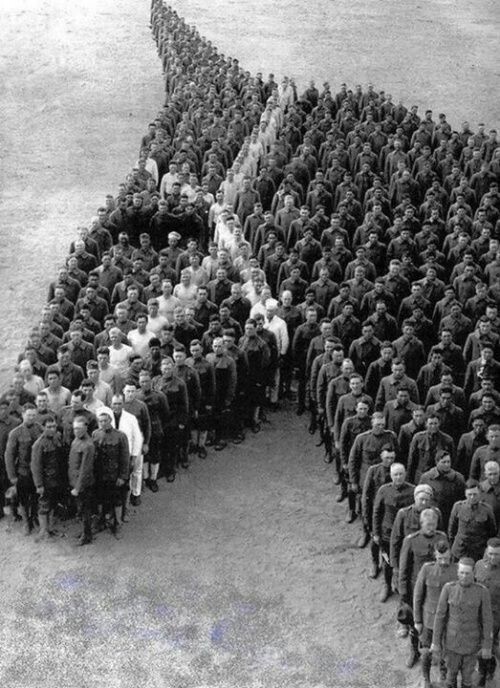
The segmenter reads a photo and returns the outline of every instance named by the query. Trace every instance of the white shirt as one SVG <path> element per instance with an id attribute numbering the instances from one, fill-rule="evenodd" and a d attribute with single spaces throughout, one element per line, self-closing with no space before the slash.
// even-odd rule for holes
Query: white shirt
<path id="1" fill-rule="evenodd" d="M 289 337 L 286 322 L 281 318 L 275 315 L 270 321 L 266 320 L 264 327 L 276 336 L 279 355 L 283 356 L 287 353 L 289 346 Z"/>
<path id="2" fill-rule="evenodd" d="M 165 199 L 167 195 L 171 193 L 173 183 L 179 181 L 177 173 L 173 174 L 169 172 L 163 175 L 160 186 L 160 193 L 162 198 Z"/>
<path id="3" fill-rule="evenodd" d="M 181 305 L 180 300 L 176 296 L 172 295 L 167 298 L 161 294 L 157 299 L 159 306 L 159 315 L 167 319 L 168 322 L 172 323 L 174 310 L 177 306 Z"/>
<path id="4" fill-rule="evenodd" d="M 109 346 L 109 358 L 111 366 L 113 366 L 122 377 L 126 376 L 129 365 L 129 357 L 133 352 L 132 347 L 122 343 L 118 349 L 113 346 Z"/>
<path id="5" fill-rule="evenodd" d="M 159 333 L 164 325 L 168 324 L 167 318 L 160 314 L 155 317 L 148 315 L 148 322 L 147 329 L 154 334 L 155 337 L 159 337 Z"/>
<path id="6" fill-rule="evenodd" d="M 129 331 L 127 336 L 130 343 L 135 354 L 137 354 L 144 358 L 149 352 L 149 341 L 155 337 L 154 333 L 148 330 L 142 333 L 136 328 Z"/>

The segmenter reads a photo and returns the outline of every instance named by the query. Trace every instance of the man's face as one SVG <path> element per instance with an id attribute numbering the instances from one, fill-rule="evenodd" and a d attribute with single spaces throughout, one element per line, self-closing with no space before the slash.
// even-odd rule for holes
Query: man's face
<path id="1" fill-rule="evenodd" d="M 73 421 L 73 430 L 74 434 L 77 439 L 82 439 L 85 435 L 87 431 L 87 427 L 86 423 L 85 423 L 80 420 L 77 419 Z"/>
<path id="2" fill-rule="evenodd" d="M 486 552 L 486 558 L 490 561 L 491 566 L 496 567 L 500 566 L 500 547 L 488 546 Z"/>
<path id="3" fill-rule="evenodd" d="M 490 428 L 487 435 L 488 442 L 490 446 L 496 448 L 500 447 L 500 431 Z"/>
<path id="4" fill-rule="evenodd" d="M 440 402 L 442 406 L 446 408 L 450 406 L 452 400 L 452 396 L 450 393 L 446 392 L 442 392 L 440 395 Z"/>
<path id="5" fill-rule="evenodd" d="M 123 405 L 124 401 L 121 397 L 113 397 L 112 400 L 111 407 L 114 413 L 119 414 L 121 413 L 123 409 Z"/>
<path id="6" fill-rule="evenodd" d="M 98 424 L 100 429 L 105 430 L 105 431 L 110 429 L 111 427 L 111 419 L 108 413 L 105 413 L 98 416 Z"/>
<path id="7" fill-rule="evenodd" d="M 23 422 L 27 425 L 33 425 L 36 419 L 37 414 L 37 410 L 35 409 L 26 409 L 23 413 Z"/>
<path id="8" fill-rule="evenodd" d="M 394 364 L 392 367 L 392 372 L 394 379 L 399 380 L 403 378 L 404 374 L 404 366 L 400 364 Z"/>
<path id="9" fill-rule="evenodd" d="M 400 406 L 407 406 L 410 400 L 410 397 L 408 391 L 404 390 L 399 390 L 397 393 L 397 401 Z"/>
<path id="10" fill-rule="evenodd" d="M 478 503 L 479 499 L 480 493 L 479 487 L 470 487 L 472 488 L 467 488 L 465 491 L 465 495 L 466 499 L 469 504 L 474 504 Z"/>
<path id="11" fill-rule="evenodd" d="M 431 502 L 431 498 L 429 493 L 421 491 L 414 498 L 415 505 L 418 511 L 422 511 L 424 509 L 429 507 Z"/>
<path id="12" fill-rule="evenodd" d="M 125 402 L 131 402 L 135 397 L 136 393 L 136 389 L 135 385 L 131 385 L 127 384 L 124 388 L 123 391 Z"/>
<path id="13" fill-rule="evenodd" d="M 446 552 L 435 552 L 435 560 L 438 566 L 443 567 L 449 566 L 451 562 L 451 550 L 447 550 Z"/>
<path id="14" fill-rule="evenodd" d="M 391 451 L 385 450 L 381 452 L 381 461 L 382 465 L 388 468 L 389 467 L 394 463 L 395 459 L 395 453 Z"/>
<path id="15" fill-rule="evenodd" d="M 378 433 L 382 432 L 385 428 L 385 419 L 382 417 L 377 416 L 373 418 L 372 419 L 372 429 L 376 432 L 374 433 Z"/>
<path id="16" fill-rule="evenodd" d="M 438 432 L 439 428 L 439 420 L 436 418 L 428 418 L 426 424 L 426 428 L 429 433 L 430 434 L 434 434 Z"/>
<path id="17" fill-rule="evenodd" d="M 473 583 L 474 579 L 474 571 L 473 567 L 459 562 L 458 566 L 457 577 L 460 585 L 464 587 L 468 587 Z"/>
<path id="18" fill-rule="evenodd" d="M 421 529 L 424 534 L 429 536 L 433 535 L 436 531 L 437 527 L 437 516 L 434 514 L 430 515 L 430 514 L 422 518 L 421 523 Z"/>
<path id="19" fill-rule="evenodd" d="M 439 460 L 436 465 L 438 469 L 441 473 L 449 473 L 451 469 L 451 457 L 448 455 L 443 455 Z"/>
<path id="20" fill-rule="evenodd" d="M 362 380 L 358 378 L 354 378 L 350 379 L 349 384 L 350 389 L 352 394 L 356 396 L 360 394 L 361 394 L 362 388 Z"/>
<path id="21" fill-rule="evenodd" d="M 70 354 L 69 352 L 61 352 L 59 355 L 59 362 L 62 367 L 66 367 L 67 366 L 71 363 Z"/>

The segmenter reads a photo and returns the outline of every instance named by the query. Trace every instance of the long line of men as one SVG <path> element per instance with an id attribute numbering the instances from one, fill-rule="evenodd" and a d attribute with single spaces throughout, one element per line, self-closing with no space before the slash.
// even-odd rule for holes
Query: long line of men
<path id="1" fill-rule="evenodd" d="M 443 113 L 435 122 L 432 112 L 393 103 L 390 94 L 343 85 L 336 95 L 325 82 L 321 94 L 312 82 L 300 97 L 293 79 L 264 80 L 241 69 L 237 60 L 224 57 L 171 9 L 153 0 L 151 24 L 165 72 L 166 102 L 142 139 L 138 159 L 116 196 L 109 195 L 88 228 L 79 228 L 68 257 L 49 287 L 48 301 L 21 354 L 13 382 L 0 401 L 0 446 L 6 462 L 5 486 L 15 486 L 26 532 L 31 532 L 37 507 L 42 536 L 51 531 L 51 515 L 70 487 L 84 518 L 83 544 L 92 538 L 91 517 L 117 534 L 131 504 L 139 506 L 143 480 L 155 492 L 160 469 L 169 482 L 195 451 L 203 459 L 210 445 L 223 450 L 227 441 L 242 442 L 247 427 L 258 433 L 267 411 L 296 396 L 298 416 L 310 412 L 309 432 L 319 432 L 339 484 L 338 501 L 348 500 L 347 521 L 362 520 L 361 547 L 370 545 L 373 578 L 384 572 L 383 600 L 398 589 L 403 602 L 411 602 L 412 585 L 401 559 L 413 532 L 421 532 L 420 514 L 428 505 L 439 510 L 439 522 L 454 558 L 480 559 L 500 517 L 499 305 L 500 301 L 500 151 L 495 130 L 452 129 Z M 403 624 L 411 639 L 410 664 L 418 658 L 416 624 Z"/>

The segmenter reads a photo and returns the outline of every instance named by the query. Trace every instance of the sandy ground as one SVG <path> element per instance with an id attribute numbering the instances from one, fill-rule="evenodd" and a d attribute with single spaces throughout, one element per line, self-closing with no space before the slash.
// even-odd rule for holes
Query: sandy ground
<path id="1" fill-rule="evenodd" d="M 75 524 L 67 528 L 64 537 L 45 548 L 0 524 L 0 583 L 3 597 L 0 614 L 0 683 L 7 688 L 255 688 L 412 688 L 418 684 L 418 672 L 404 669 L 405 642 L 395 639 L 394 602 L 378 605 L 380 583 L 367 580 L 368 556 L 352 546 L 360 527 L 343 525 L 343 508 L 335 504 L 331 472 L 305 431 L 305 420 L 280 412 L 259 437 L 196 463 L 172 485 L 162 483 L 159 495 L 147 495 L 119 542 L 102 533 L 94 546 L 74 551 Z M 3 289 L 0 379 L 5 382 L 14 357 L 45 298 L 46 283 L 63 257 L 75 227 L 85 221 L 128 171 L 147 123 L 162 101 L 161 71 L 147 26 L 149 3 L 144 0 L 101 1 L 77 0 L 69 4 L 61 1 L 4 0 L 0 12 L 2 151 L 0 278 Z M 302 87 L 311 75 L 319 81 L 373 82 L 399 98 L 447 112 L 454 125 L 463 120 L 499 123 L 498 78 L 494 49 L 499 27 L 498 7 L 488 0 L 419 2 L 409 15 L 405 2 L 385 1 L 250 2 L 185 0 L 174 5 L 209 38 L 251 70 L 294 75 Z"/>

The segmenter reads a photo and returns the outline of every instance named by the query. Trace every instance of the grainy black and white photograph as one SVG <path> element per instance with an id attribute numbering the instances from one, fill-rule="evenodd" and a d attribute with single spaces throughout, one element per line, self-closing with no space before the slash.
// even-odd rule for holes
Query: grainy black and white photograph
<path id="1" fill-rule="evenodd" d="M 500 281 L 499 4 L 493 0 L 370 0 L 246 0 L 72 0 L 3 0 L 0 9 L 0 318 L 0 686 L 6 688 L 500 688 Z"/>

